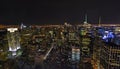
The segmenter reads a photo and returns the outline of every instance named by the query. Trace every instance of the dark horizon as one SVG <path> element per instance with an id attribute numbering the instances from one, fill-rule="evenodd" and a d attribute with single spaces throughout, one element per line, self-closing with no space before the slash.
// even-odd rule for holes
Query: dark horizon
<path id="1" fill-rule="evenodd" d="M 82 0 L 76 0 L 74 1 L 70 0 L 66 1 L 62 0 L 58 1 L 53 0 L 49 1 L 50 0 L 40 1 L 35 1 L 31 0 L 27 1 L 22 0 L 18 1 L 13 1 L 5 0 L 1 2 L 0 7 L 1 11 L 0 12 L 0 24 L 20 24 L 22 21 L 25 24 L 58 24 L 64 24 L 64 22 L 67 22 L 72 24 L 79 23 L 83 23 L 84 21 L 84 17 L 87 12 L 88 18 L 88 23 L 98 23 L 99 15 L 101 18 L 101 23 L 120 23 L 120 7 L 119 2 L 112 1 L 106 0 L 107 1 L 101 0 L 92 1 Z"/>

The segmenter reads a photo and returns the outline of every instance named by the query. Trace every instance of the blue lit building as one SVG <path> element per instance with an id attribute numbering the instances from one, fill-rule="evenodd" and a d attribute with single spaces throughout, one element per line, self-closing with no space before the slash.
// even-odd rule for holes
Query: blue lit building
<path id="1" fill-rule="evenodd" d="M 108 43 L 113 42 L 111 41 L 115 38 L 115 34 L 113 32 L 109 31 L 105 31 L 104 35 L 102 37 L 103 41 Z"/>
<path id="2" fill-rule="evenodd" d="M 113 35 L 115 34 L 108 32 L 110 33 L 105 34 L 107 35 L 103 37 L 103 39 L 105 43 L 104 42 L 104 46 L 101 46 L 100 60 L 101 65 L 105 68 L 103 69 L 120 69 L 120 36 L 118 35 Z"/>

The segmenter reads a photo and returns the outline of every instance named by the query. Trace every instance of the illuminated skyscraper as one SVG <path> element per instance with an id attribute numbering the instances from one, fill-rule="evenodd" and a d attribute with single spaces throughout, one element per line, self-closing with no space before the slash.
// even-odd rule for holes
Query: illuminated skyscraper
<path id="1" fill-rule="evenodd" d="M 88 23 L 87 14 L 85 14 L 85 20 L 83 26 L 83 27 L 88 28 L 92 27 L 90 26 L 92 25 Z"/>
<path id="2" fill-rule="evenodd" d="M 22 22 L 20 28 L 21 29 L 27 28 L 26 27 Z"/>
<path id="3" fill-rule="evenodd" d="M 9 51 L 12 52 L 12 56 L 18 55 L 16 53 L 16 52 L 19 48 L 20 50 L 20 38 L 18 30 L 18 28 L 7 28 L 8 33 L 7 31 L 7 37 L 8 41 Z"/>
<path id="4" fill-rule="evenodd" d="M 103 69 L 120 69 L 120 37 L 115 36 L 117 37 L 113 39 L 113 42 L 109 43 L 107 41 L 107 44 L 106 42 L 104 46 L 101 46 L 100 60 L 101 65 L 105 68 Z"/>
<path id="5" fill-rule="evenodd" d="M 98 26 L 101 27 L 101 17 L 99 17 L 99 22 Z"/>

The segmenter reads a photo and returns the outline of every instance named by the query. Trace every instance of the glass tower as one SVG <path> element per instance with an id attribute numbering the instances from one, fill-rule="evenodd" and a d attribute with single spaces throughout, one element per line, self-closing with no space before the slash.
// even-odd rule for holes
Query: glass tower
<path id="1" fill-rule="evenodd" d="M 12 56 L 18 55 L 16 53 L 16 52 L 19 48 L 20 50 L 20 38 L 18 30 L 18 28 L 7 28 L 7 32 L 8 30 L 7 35 L 8 42 L 9 50 L 12 54 Z"/>

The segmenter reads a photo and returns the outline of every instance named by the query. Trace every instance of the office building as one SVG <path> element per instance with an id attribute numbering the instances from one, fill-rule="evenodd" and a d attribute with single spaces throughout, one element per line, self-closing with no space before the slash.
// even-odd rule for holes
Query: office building
<path id="1" fill-rule="evenodd" d="M 10 56 L 16 56 L 17 54 L 17 50 L 21 49 L 20 48 L 20 36 L 18 30 L 18 28 L 7 28 L 8 33 L 7 31 L 7 37 L 8 41 L 9 51 L 11 52 Z"/>

